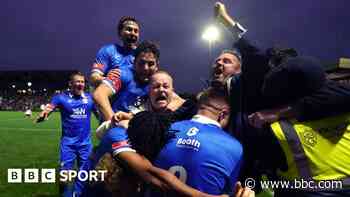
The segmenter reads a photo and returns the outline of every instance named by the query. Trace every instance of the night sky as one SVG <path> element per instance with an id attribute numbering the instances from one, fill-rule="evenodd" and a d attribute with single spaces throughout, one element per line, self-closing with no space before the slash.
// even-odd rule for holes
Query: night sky
<path id="1" fill-rule="evenodd" d="M 111 0 L 32 0 L 2 0 L 0 4 L 0 72 L 7 70 L 79 69 L 87 73 L 98 49 L 104 44 L 117 42 L 116 24 L 121 16 L 128 15 L 135 16 L 141 23 L 141 39 L 150 39 L 158 42 L 161 47 L 161 66 L 172 73 L 175 79 L 175 87 L 181 91 L 198 91 L 202 86 L 201 78 L 207 78 L 210 63 L 221 49 L 232 46 L 227 32 L 222 29 L 223 36 L 220 42 L 215 44 L 210 55 L 208 44 L 201 39 L 201 34 L 205 26 L 212 21 L 214 1 L 206 0 L 137 0 L 133 1 Z M 350 0 L 236 0 L 232 1 L 222 1 L 227 5 L 229 12 L 249 30 L 247 36 L 263 49 L 271 46 L 294 47 L 300 54 L 316 56 L 326 63 L 336 63 L 339 57 L 350 57 Z"/>

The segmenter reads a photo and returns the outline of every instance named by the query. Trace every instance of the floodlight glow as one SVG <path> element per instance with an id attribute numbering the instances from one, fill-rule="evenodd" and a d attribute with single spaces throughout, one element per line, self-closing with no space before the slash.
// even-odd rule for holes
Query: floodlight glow
<path id="1" fill-rule="evenodd" d="M 213 42 L 218 40 L 219 36 L 219 30 L 214 26 L 210 26 L 206 29 L 205 30 L 202 35 L 202 39 L 206 40 L 210 42 Z"/>
<path id="2" fill-rule="evenodd" d="M 33 83 L 29 82 L 27 83 L 28 87 L 31 87 L 33 85 L 31 84 Z"/>

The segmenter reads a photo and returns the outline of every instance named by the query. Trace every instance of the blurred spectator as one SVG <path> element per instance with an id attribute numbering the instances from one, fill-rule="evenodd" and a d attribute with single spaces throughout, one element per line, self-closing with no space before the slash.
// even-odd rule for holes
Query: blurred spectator
<path id="1" fill-rule="evenodd" d="M 40 107 L 43 103 L 44 105 L 48 103 L 51 97 L 55 92 L 51 92 L 41 91 L 40 92 L 34 91 L 27 92 L 19 91 L 15 92 L 17 91 L 0 90 L 0 110 L 13 111 L 25 111 L 26 109 L 30 109 L 33 111 L 40 111 Z"/>

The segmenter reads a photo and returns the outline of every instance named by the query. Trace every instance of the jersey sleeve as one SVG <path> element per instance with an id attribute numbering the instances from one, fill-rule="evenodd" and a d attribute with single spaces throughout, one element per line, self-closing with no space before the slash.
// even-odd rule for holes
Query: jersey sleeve
<path id="1" fill-rule="evenodd" d="M 91 73 L 93 73 L 95 72 L 100 74 L 103 75 L 107 74 L 107 72 L 109 69 L 109 65 L 110 57 L 109 53 L 107 49 L 109 49 L 106 47 L 102 47 L 98 52 L 96 56 L 95 60 L 92 67 Z"/>
<path id="2" fill-rule="evenodd" d="M 56 108 L 60 106 L 58 105 L 61 105 L 62 101 L 60 100 L 62 100 L 60 95 L 54 95 L 49 104 L 47 104 L 47 107 L 46 105 L 45 110 L 52 111 Z"/>
<path id="3" fill-rule="evenodd" d="M 237 181 L 240 174 L 243 158 L 243 148 L 241 144 L 236 140 L 231 140 L 226 142 L 226 144 L 230 144 L 230 149 L 229 146 L 227 150 L 229 154 L 227 157 L 224 161 L 226 168 L 225 166 L 225 171 L 224 173 L 226 176 L 223 190 L 225 194 L 233 195 L 233 189 Z"/>
<path id="4" fill-rule="evenodd" d="M 224 193 L 230 195 L 228 196 L 233 196 L 234 192 L 233 190 L 235 185 L 238 180 L 238 178 L 242 163 L 242 158 L 234 167 L 227 182 L 226 183 L 224 190 Z"/>
<path id="5" fill-rule="evenodd" d="M 126 129 L 122 127 L 115 127 L 110 130 L 114 130 L 108 132 L 108 137 L 110 138 L 111 142 L 111 151 L 112 149 L 113 156 L 115 156 L 122 152 L 136 152 L 131 146 L 129 142 L 128 141 L 128 137 L 126 131 Z"/>
<path id="6" fill-rule="evenodd" d="M 110 76 L 110 75 L 105 78 L 102 82 L 103 83 L 110 87 L 113 93 L 114 94 L 115 94 L 121 89 L 124 84 L 128 83 L 130 77 L 127 75 L 131 75 L 129 73 L 121 69 L 119 69 L 120 71 L 120 76 Z"/>
<path id="7" fill-rule="evenodd" d="M 203 176 L 203 180 L 197 184 L 198 189 L 204 192 L 214 195 L 220 195 L 226 186 L 227 182 L 227 175 L 224 175 L 217 167 L 213 166 L 209 166 L 204 170 L 206 171 L 204 175 L 200 175 Z"/>

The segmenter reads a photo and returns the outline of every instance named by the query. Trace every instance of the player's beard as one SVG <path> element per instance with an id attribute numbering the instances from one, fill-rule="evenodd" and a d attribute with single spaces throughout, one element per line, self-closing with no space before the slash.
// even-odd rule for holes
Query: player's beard
<path id="1" fill-rule="evenodd" d="M 150 76 L 145 73 L 139 73 L 137 78 L 136 78 L 138 82 L 144 85 L 149 83 L 150 79 Z"/>

